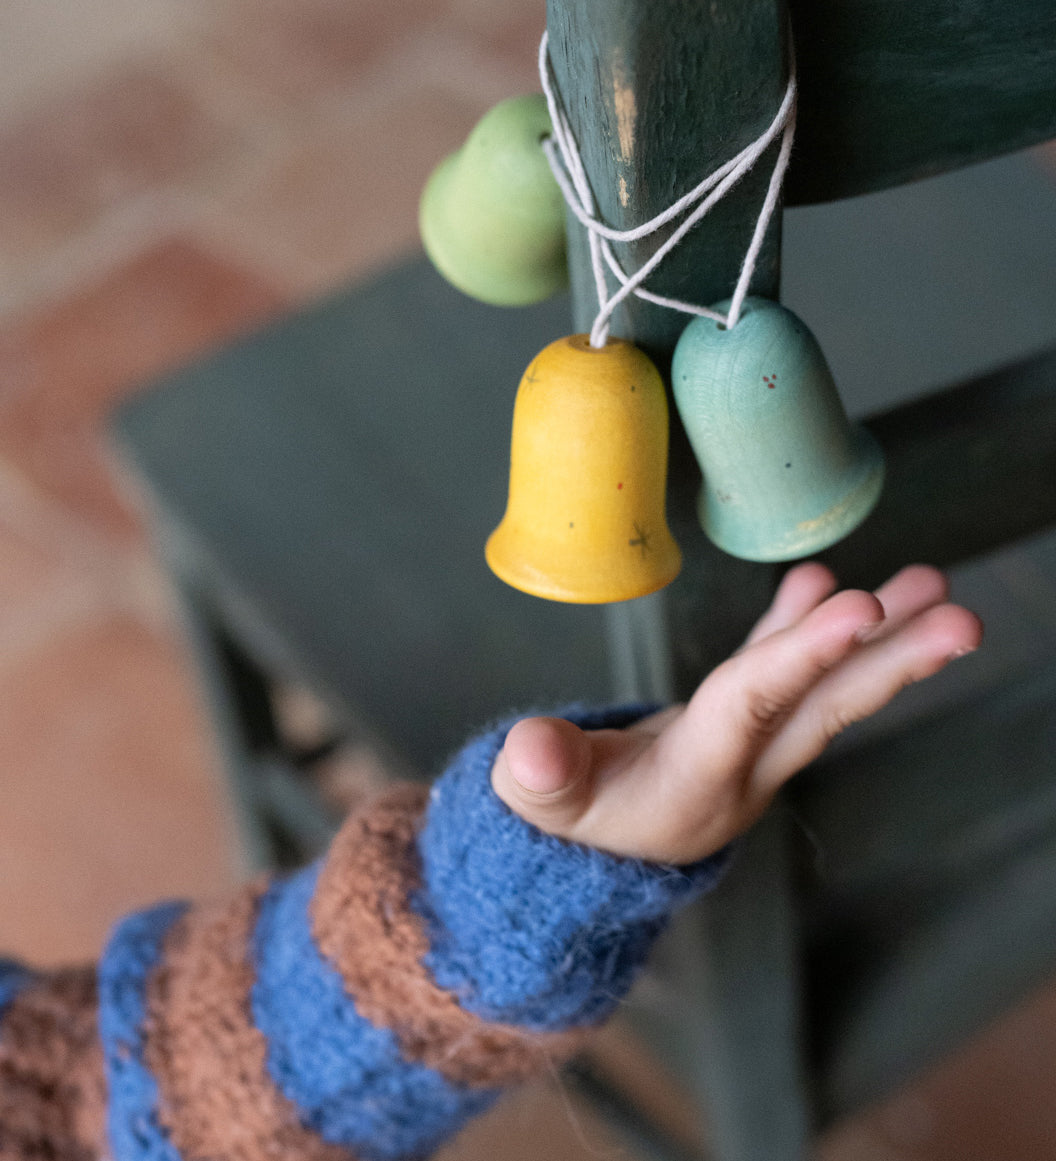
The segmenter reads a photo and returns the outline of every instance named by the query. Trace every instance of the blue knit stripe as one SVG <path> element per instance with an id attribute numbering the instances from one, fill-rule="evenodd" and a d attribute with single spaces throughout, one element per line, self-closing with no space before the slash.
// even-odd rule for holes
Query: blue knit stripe
<path id="1" fill-rule="evenodd" d="M 543 1031 L 594 1024 L 610 1012 L 631 984 L 672 910 L 717 883 L 728 860 L 728 849 L 685 869 L 612 856 L 545 834 L 513 813 L 492 791 L 489 772 L 515 719 L 466 745 L 434 788 L 419 845 L 425 887 L 413 904 L 427 926 L 431 947 L 426 963 L 438 985 L 452 991 L 463 1007 L 485 1018 Z M 586 729 L 622 728 L 654 710 L 652 706 L 630 706 L 602 712 L 572 706 L 559 714 Z"/>
<path id="2" fill-rule="evenodd" d="M 127 917 L 115 929 L 99 963 L 99 1023 L 109 1093 L 108 1130 L 114 1161 L 183 1161 L 157 1119 L 159 1092 L 155 1079 L 143 1060 L 144 1042 L 142 1030 L 146 1016 L 146 988 L 151 971 L 159 961 L 165 934 L 186 909 L 184 903 L 170 903 Z"/>
<path id="3" fill-rule="evenodd" d="M 35 974 L 29 969 L 18 961 L 0 957 L 0 1019 L 1 1021 L 8 1007 L 22 989 L 36 978 Z"/>
<path id="4" fill-rule="evenodd" d="M 251 995 L 252 1020 L 268 1041 L 268 1072 L 281 1093 L 297 1108 L 300 1120 L 329 1143 L 348 1148 L 365 1161 L 384 1161 L 428 1155 L 472 1117 L 489 1107 L 497 1094 L 494 1090 L 467 1090 L 448 1081 L 429 1067 L 405 1062 L 392 1030 L 376 1027 L 358 1014 L 336 967 L 319 952 L 312 935 L 309 908 L 322 865 L 317 863 L 285 881 L 273 883 L 260 902 L 251 950 L 256 976 Z"/>

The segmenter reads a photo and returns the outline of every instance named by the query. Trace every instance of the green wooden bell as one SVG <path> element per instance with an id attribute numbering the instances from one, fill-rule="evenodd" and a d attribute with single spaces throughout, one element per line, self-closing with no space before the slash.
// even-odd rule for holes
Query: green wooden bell
<path id="1" fill-rule="evenodd" d="M 812 554 L 838 541 L 864 521 L 879 496 L 883 480 L 883 456 L 878 444 L 864 428 L 850 425 L 820 347 L 808 328 L 790 311 L 769 300 L 748 297 L 732 330 L 703 316 L 690 323 L 677 344 L 671 369 L 674 398 L 705 479 L 697 507 L 704 531 L 721 548 L 735 556 L 754 561 L 783 561 Z M 725 314 L 728 303 L 715 308 Z"/>
<path id="2" fill-rule="evenodd" d="M 517 306 L 541 301 L 567 285 L 564 201 L 540 144 L 551 133 L 551 124 L 544 96 L 538 94 L 507 99 L 490 110 L 474 128 L 463 147 L 440 163 L 427 182 L 420 202 L 419 225 L 424 247 L 439 272 L 463 292 L 492 305 Z"/>

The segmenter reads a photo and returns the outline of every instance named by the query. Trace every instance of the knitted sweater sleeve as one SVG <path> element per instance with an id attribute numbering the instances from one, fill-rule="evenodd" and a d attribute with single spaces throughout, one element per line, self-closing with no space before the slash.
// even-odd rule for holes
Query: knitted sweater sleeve
<path id="1" fill-rule="evenodd" d="M 722 854 L 688 869 L 617 858 L 545 835 L 509 811 L 490 789 L 489 773 L 509 724 L 469 743 L 429 792 L 400 786 L 346 822 L 325 858 L 286 880 L 252 884 L 222 903 L 206 906 L 166 905 L 128 917 L 115 930 L 97 971 L 38 977 L 0 960 L 0 1161 L 42 1156 L 123 1161 L 260 1161 L 278 1156 L 295 1161 L 390 1161 L 427 1156 L 506 1088 L 565 1059 L 623 995 L 672 910 L 715 882 L 726 859 Z M 71 1075 L 65 1090 L 52 1086 L 27 1118 L 27 1078 L 44 1074 Z M 641 710 L 566 713 L 586 728 L 627 725 Z"/>

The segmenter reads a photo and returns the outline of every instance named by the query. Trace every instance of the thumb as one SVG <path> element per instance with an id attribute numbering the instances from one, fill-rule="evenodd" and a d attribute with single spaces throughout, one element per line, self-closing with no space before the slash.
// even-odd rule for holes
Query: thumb
<path id="1" fill-rule="evenodd" d="M 496 793 L 515 813 L 547 832 L 566 837 L 591 801 L 593 786 L 592 765 L 593 749 L 587 735 L 574 724 L 559 718 L 536 717 L 521 720 L 512 727 L 492 770 L 492 785 Z"/>

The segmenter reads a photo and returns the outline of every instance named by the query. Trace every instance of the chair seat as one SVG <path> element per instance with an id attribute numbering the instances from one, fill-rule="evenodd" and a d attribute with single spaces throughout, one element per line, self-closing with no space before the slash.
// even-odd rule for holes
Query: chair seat
<path id="1" fill-rule="evenodd" d="M 413 770 L 429 773 L 474 729 L 510 710 L 609 697 L 603 618 L 598 608 L 552 604 L 515 592 L 494 577 L 484 563 L 483 547 L 505 506 L 512 404 L 521 373 L 541 347 L 568 330 L 568 299 L 514 312 L 475 304 L 446 284 L 419 258 L 286 320 L 154 386 L 125 405 L 114 420 L 118 447 L 152 499 L 161 541 L 174 569 L 188 575 L 261 665 L 307 684 Z"/>

